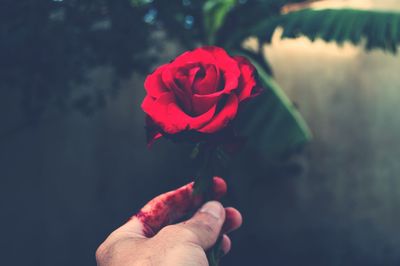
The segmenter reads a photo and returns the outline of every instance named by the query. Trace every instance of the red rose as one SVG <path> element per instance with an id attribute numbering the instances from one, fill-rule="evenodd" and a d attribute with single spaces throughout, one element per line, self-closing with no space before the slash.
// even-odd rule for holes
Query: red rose
<path id="1" fill-rule="evenodd" d="M 204 47 L 183 53 L 171 62 L 159 67 L 147 77 L 144 84 L 147 94 L 141 106 L 147 115 L 148 127 L 151 131 L 150 141 L 167 134 L 175 134 L 183 132 L 214 133 L 226 127 L 231 120 L 235 118 L 240 103 L 254 94 L 256 86 L 255 75 L 255 69 L 247 59 L 241 56 L 231 57 L 220 47 Z"/>

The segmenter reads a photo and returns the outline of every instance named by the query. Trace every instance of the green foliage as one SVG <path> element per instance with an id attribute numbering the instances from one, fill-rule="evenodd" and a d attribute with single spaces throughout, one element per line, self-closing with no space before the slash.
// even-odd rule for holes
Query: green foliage
<path id="1" fill-rule="evenodd" d="M 140 7 L 151 3 L 153 1 L 149 0 L 131 0 L 132 5 L 135 7 Z"/>
<path id="2" fill-rule="evenodd" d="M 301 36 L 307 36 L 311 41 L 320 38 L 328 42 L 334 41 L 341 44 L 347 40 L 354 44 L 358 44 L 365 40 L 367 50 L 378 48 L 396 53 L 400 42 L 400 12 L 391 12 L 364 10 L 346 9 L 330 9 L 318 10 L 306 9 L 265 20 L 256 27 L 251 32 L 265 41 L 270 42 L 273 34 L 277 27 L 282 27 L 283 31 L 282 38 L 295 38 Z"/>
<path id="3" fill-rule="evenodd" d="M 216 37 L 216 43 L 222 47 L 238 49 L 243 40 L 252 35 L 252 29 L 258 26 L 260 22 L 279 15 L 282 9 L 286 4 L 304 2 L 304 0 L 252 0 L 242 1 L 238 0 L 239 4 L 235 5 L 227 15 Z"/>
<path id="4" fill-rule="evenodd" d="M 223 24 L 224 20 L 228 13 L 236 4 L 237 0 L 209 0 L 205 2 L 203 7 L 204 21 L 204 25 L 205 31 L 208 36 L 208 43 L 213 44 L 215 40 L 215 35 Z"/>
<path id="5" fill-rule="evenodd" d="M 301 147 L 312 139 L 312 134 L 303 118 L 289 99 L 272 77 L 268 75 L 262 67 L 253 59 L 247 56 L 256 68 L 259 76 L 259 80 L 266 90 L 260 95 L 248 101 L 243 113 L 240 114 L 237 121 L 237 127 L 244 136 L 251 136 L 249 139 L 249 144 L 263 152 L 267 157 L 277 157 L 282 156 L 296 149 Z"/>

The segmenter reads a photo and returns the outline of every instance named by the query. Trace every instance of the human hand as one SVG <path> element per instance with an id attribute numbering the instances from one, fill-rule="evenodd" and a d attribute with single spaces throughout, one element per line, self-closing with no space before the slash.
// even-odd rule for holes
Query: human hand
<path id="1" fill-rule="evenodd" d="M 205 204 L 189 219 L 183 222 L 175 223 L 190 212 L 196 210 L 202 202 L 202 197 L 193 195 L 193 182 L 176 190 L 165 193 L 155 198 L 145 205 L 138 214 L 134 216 L 125 224 L 113 232 L 99 247 L 96 252 L 96 258 L 98 266 L 134 266 L 139 265 L 144 266 L 149 265 L 156 266 L 160 265 L 167 266 L 206 266 L 208 263 L 205 251 L 213 246 L 221 234 L 222 236 L 221 251 L 226 255 L 231 247 L 231 241 L 226 234 L 240 227 L 242 220 L 241 214 L 235 208 L 224 208 L 218 201 L 210 201 Z M 226 184 L 223 179 L 215 177 L 213 187 L 214 198 L 218 199 L 226 193 Z"/>

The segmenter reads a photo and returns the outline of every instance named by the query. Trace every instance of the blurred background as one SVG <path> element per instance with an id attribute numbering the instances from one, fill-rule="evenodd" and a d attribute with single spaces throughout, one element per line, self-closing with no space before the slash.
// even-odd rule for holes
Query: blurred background
<path id="1" fill-rule="evenodd" d="M 263 111 L 258 105 L 255 111 L 282 119 L 266 130 L 271 138 L 260 140 L 266 149 L 248 148 L 240 155 L 234 157 L 224 176 L 229 186 L 229 193 L 224 202 L 237 207 L 244 215 L 244 227 L 232 234 L 233 248 L 221 265 L 268 265 L 275 266 L 400 265 L 400 162 L 400 106 L 400 56 L 396 53 L 400 38 L 400 4 L 399 0 L 285 1 L 176 1 L 74 0 L 10 1 L 0 2 L 0 194 L 2 234 L 0 244 L 3 265 L 95 265 L 94 253 L 99 244 L 152 197 L 190 181 L 193 174 L 188 158 L 189 148 L 161 140 L 150 150 L 146 149 L 144 117 L 140 104 L 145 94 L 143 87 L 144 77 L 158 65 L 170 60 L 183 51 L 204 44 L 217 44 L 231 51 L 240 50 L 256 60 L 267 74 L 275 80 L 270 88 L 282 90 L 294 105 L 274 97 L 277 109 Z M 279 106 L 294 107 L 291 113 Z"/>

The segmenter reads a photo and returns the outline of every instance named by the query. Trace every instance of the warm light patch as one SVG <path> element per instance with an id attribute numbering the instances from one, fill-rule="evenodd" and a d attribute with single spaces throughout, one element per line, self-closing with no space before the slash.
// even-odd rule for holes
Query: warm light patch
<path id="1" fill-rule="evenodd" d="M 392 9 L 400 10 L 400 0 L 327 0 L 325 1 L 317 1 L 309 5 L 314 9 L 340 8 L 368 9 L 379 9 L 394 10 Z"/>
<path id="2" fill-rule="evenodd" d="M 317 0 L 310 0 L 306 2 L 288 4 L 282 9 L 282 13 L 287 13 L 295 11 L 306 8 L 321 9 L 331 9 L 350 8 L 368 10 L 378 9 L 383 10 L 395 10 L 400 11 L 400 0 L 325 0 L 321 1 Z"/>
<path id="3" fill-rule="evenodd" d="M 275 32 L 272 39 L 272 44 L 265 47 L 266 51 L 278 47 L 290 53 L 295 53 L 297 52 L 315 54 L 323 54 L 327 56 L 340 57 L 353 57 L 359 53 L 359 49 L 355 46 L 349 43 L 344 43 L 343 45 L 339 45 L 335 43 L 328 43 L 322 40 L 318 39 L 313 42 L 305 37 L 301 37 L 294 39 L 281 39 L 281 37 L 283 30 L 282 28 L 278 28 Z"/>
<path id="4" fill-rule="evenodd" d="M 331 0 L 327 1 L 319 1 L 312 4 L 311 7 L 314 9 L 318 9 L 337 8 L 347 8 L 368 9 L 372 9 L 374 6 L 374 1 L 370 0 L 341 0 Z"/>

